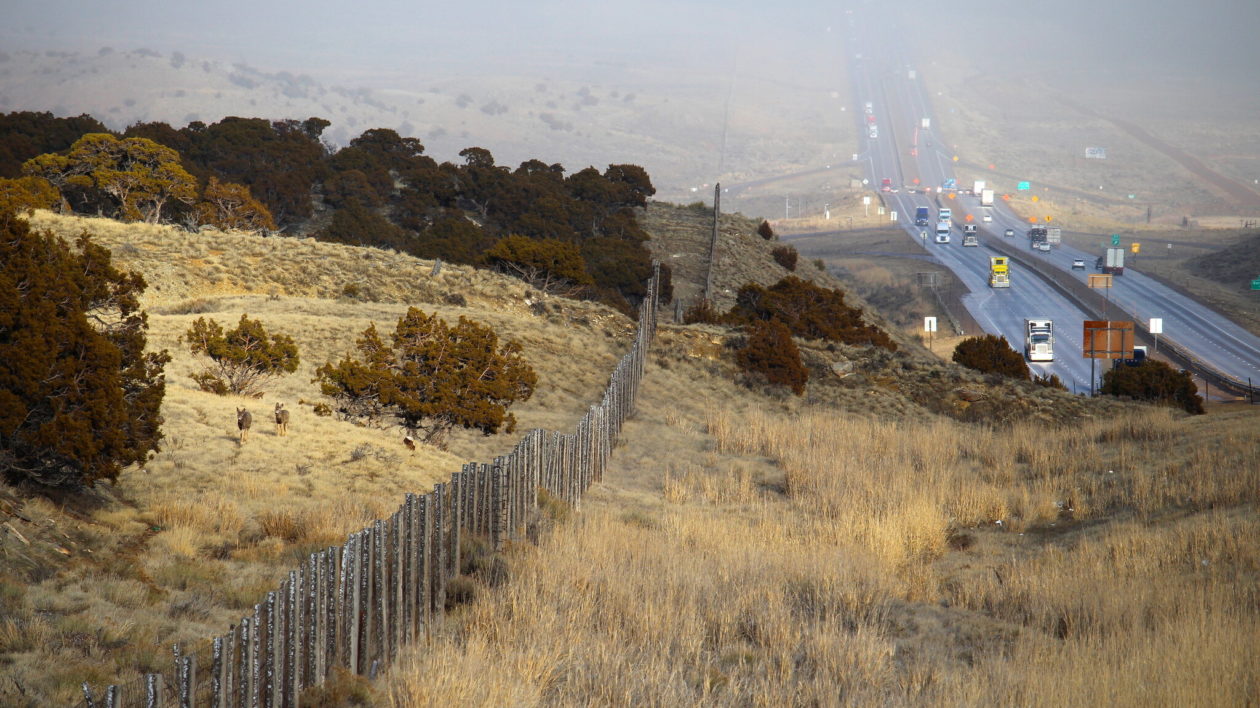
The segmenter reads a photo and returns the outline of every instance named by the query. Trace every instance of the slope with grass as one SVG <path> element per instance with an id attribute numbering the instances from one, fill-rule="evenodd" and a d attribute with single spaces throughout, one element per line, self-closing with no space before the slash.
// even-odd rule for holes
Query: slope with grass
<path id="1" fill-rule="evenodd" d="M 448 703 L 488 705 L 663 704 L 752 705 L 1068 705 L 1101 702 L 1117 705 L 1242 705 L 1257 699 L 1260 614 L 1256 610 L 1260 560 L 1255 543 L 1260 483 L 1253 409 L 1189 419 L 1163 410 L 1134 409 L 1068 426 L 1019 425 L 1003 430 L 927 418 L 900 422 L 844 416 L 819 405 L 795 414 L 718 390 L 696 390 L 694 374 L 673 368 L 649 370 L 638 414 L 604 484 L 587 497 L 582 512 L 534 547 L 517 549 L 510 561 L 511 582 L 479 597 L 424 649 L 415 652 L 391 673 L 380 702 L 401 705 Z M 678 386 L 696 394 L 679 402 Z"/>
<path id="2" fill-rule="evenodd" d="M 411 305 L 453 321 L 462 315 L 493 326 L 503 339 L 516 339 L 539 374 L 538 393 L 513 409 L 522 428 L 568 428 L 600 393 L 633 334 L 633 322 L 603 305 L 544 297 L 515 279 L 445 264 L 435 276 L 432 264 L 386 251 L 232 233 L 189 233 L 180 229 L 42 214 L 32 217 L 35 225 L 70 237 L 86 229 L 114 252 L 116 265 L 141 272 L 151 285 L 144 299 L 150 322 L 150 346 L 169 349 L 163 450 L 142 468 L 127 468 L 115 485 L 45 498 L 39 491 L 0 484 L 0 696 L 0 705 L 71 704 L 84 680 L 96 685 L 133 679 L 143 672 L 168 668 L 171 644 L 195 646 L 236 622 L 312 550 L 344 541 L 346 535 L 392 512 L 407 491 L 426 491 L 471 459 L 488 459 L 511 448 L 519 436 L 456 431 L 445 450 L 422 446 L 413 454 L 404 447 L 399 430 L 362 427 L 314 413 L 312 404 L 324 400 L 313 380 L 316 367 L 345 353 L 369 322 L 387 333 Z M 244 313 L 295 339 L 302 359 L 298 371 L 275 382 L 261 399 L 207 395 L 190 378 L 203 365 L 179 339 L 195 319 L 204 316 L 231 325 Z M 277 400 L 293 411 L 288 436 L 277 435 L 269 415 Z M 235 407 L 253 410 L 254 429 L 244 445 L 237 441 Z"/>
<path id="3" fill-rule="evenodd" d="M 449 625 L 373 694 L 380 703 L 721 703 L 966 701 L 992 696 L 1023 704 L 1039 677 L 1083 665 L 1101 667 L 1063 690 L 1102 685 L 1130 646 L 1155 665 L 1177 650 L 1197 661 L 1151 684 L 1158 697 L 1184 676 L 1185 692 L 1215 680 L 1226 700 L 1255 690 L 1254 670 L 1225 659 L 1254 653 L 1256 557 L 1234 540 L 1255 534 L 1255 420 L 1245 412 L 1191 419 L 983 376 L 937 360 L 912 343 L 898 351 L 801 342 L 810 380 L 803 398 L 736 376 L 732 347 L 739 333 L 710 326 L 663 326 L 653 350 L 637 416 L 627 426 L 611 472 L 578 514 L 556 513 L 556 530 L 499 558 L 494 582 L 469 578 Z M 127 469 L 116 484 L 75 496 L 45 497 L 0 485 L 0 682 L 0 704 L 69 704 L 84 680 L 99 685 L 167 667 L 172 643 L 195 645 L 234 622 L 311 549 L 334 542 L 392 509 L 403 492 L 427 488 L 463 461 L 501 454 L 516 437 L 455 433 L 445 449 L 405 450 L 396 432 L 314 416 L 313 368 L 345 351 L 369 321 L 387 330 L 407 306 L 480 320 L 522 344 L 540 379 L 537 395 L 514 409 L 522 428 L 569 426 L 597 395 L 634 329 L 628 319 L 604 306 L 541 296 L 523 284 L 494 274 L 424 262 L 389 252 L 314 242 L 74 219 L 39 213 L 35 224 L 72 236 L 87 227 L 114 252 L 118 264 L 146 275 L 153 345 L 170 349 L 164 450 L 143 469 Z M 244 312 L 298 341 L 303 365 L 257 401 L 201 393 L 189 376 L 199 365 L 178 340 L 196 316 L 233 322 Z M 1052 589 L 1078 584 L 1115 594 L 1147 593 L 1133 611 Z M 781 276 L 750 228 L 744 268 L 771 282 Z M 279 437 L 264 423 L 275 400 L 294 410 L 288 437 Z M 243 446 L 236 442 L 234 407 L 255 408 L 255 432 Z M 670 229 L 697 240 L 684 223 L 665 222 L 652 244 L 671 250 Z M 1121 702 L 1136 702 L 1136 678 L 1119 685 Z M 1226 623 L 1230 631 L 1205 637 L 1213 623 Z"/>

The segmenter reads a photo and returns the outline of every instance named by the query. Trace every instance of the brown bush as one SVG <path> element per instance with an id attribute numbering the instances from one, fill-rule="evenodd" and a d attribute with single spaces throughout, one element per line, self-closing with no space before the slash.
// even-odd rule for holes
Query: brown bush
<path id="1" fill-rule="evenodd" d="M 711 302 L 706 298 L 702 298 L 684 312 L 683 319 L 683 324 L 695 324 L 699 323 L 710 324 L 716 324 L 722 322 L 723 315 L 718 312 Z"/>
<path id="2" fill-rule="evenodd" d="M 1192 414 L 1204 414 L 1203 399 L 1198 394 L 1190 373 L 1176 370 L 1164 362 L 1149 359 L 1137 366 L 1119 366 L 1104 373 L 1100 392 L 1108 395 L 1129 396 L 1138 400 L 1149 401 L 1161 405 L 1178 407 Z"/>
<path id="3" fill-rule="evenodd" d="M 794 276 L 788 276 L 769 288 L 751 282 L 739 289 L 736 304 L 726 316 L 726 321 L 742 326 L 757 320 L 763 321 L 778 320 L 787 326 L 793 336 L 811 339 L 824 339 L 852 345 L 874 345 L 896 352 L 897 344 L 882 330 L 864 321 L 861 309 L 847 306 L 843 291 L 824 288 Z"/>
<path id="4" fill-rule="evenodd" d="M 1012 378 L 1026 381 L 1031 379 L 1030 371 L 1022 356 L 1010 347 L 1005 337 L 987 334 L 980 337 L 973 337 L 962 340 L 957 346 L 952 356 L 953 361 L 966 367 L 985 373 L 993 373 Z"/>
<path id="5" fill-rule="evenodd" d="M 772 256 L 777 263 L 789 271 L 795 271 L 799 257 L 797 250 L 792 246 L 782 246 L 772 249 Z"/>
<path id="6" fill-rule="evenodd" d="M 787 326 L 777 320 L 755 321 L 749 325 L 746 344 L 736 352 L 736 361 L 740 368 L 747 373 L 764 377 L 769 383 L 788 387 L 798 396 L 803 395 L 808 377 L 808 372 L 801 360 L 800 354 Z"/>

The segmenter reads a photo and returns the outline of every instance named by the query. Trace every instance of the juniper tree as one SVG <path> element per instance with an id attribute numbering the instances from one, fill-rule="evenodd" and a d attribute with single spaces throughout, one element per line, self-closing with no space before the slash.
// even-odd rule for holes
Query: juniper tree
<path id="1" fill-rule="evenodd" d="M 487 435 L 515 429 L 515 417 L 507 410 L 514 402 L 528 400 L 537 386 L 537 375 L 523 358 L 521 345 L 513 340 L 501 345 L 493 328 L 462 317 L 454 327 L 438 317 L 412 307 L 398 322 L 390 345 L 385 342 L 371 325 L 355 344 L 360 358 L 348 355 L 336 364 L 328 362 L 316 371 L 322 392 L 336 400 L 334 407 L 342 417 L 372 421 L 390 416 L 407 430 L 430 442 L 440 442 L 454 426 L 478 430 Z"/>
<path id="2" fill-rule="evenodd" d="M 203 390 L 222 395 L 233 394 L 258 397 L 262 394 L 264 385 L 272 379 L 296 371 L 300 361 L 297 347 L 292 338 L 286 335 L 269 333 L 261 321 L 249 319 L 244 313 L 235 329 L 227 331 L 215 320 L 202 317 L 195 321 L 183 338 L 192 353 L 206 355 L 212 362 L 201 371 L 191 376 Z"/>
<path id="3" fill-rule="evenodd" d="M 0 469 L 6 476 L 52 486 L 90 485 L 100 479 L 114 480 L 126 465 L 145 462 L 160 447 L 162 418 L 159 411 L 165 390 L 164 366 L 170 360 L 166 352 L 146 352 L 147 316 L 139 307 L 139 296 L 145 288 L 143 277 L 114 268 L 109 251 L 82 235 L 73 248 L 48 231 L 35 231 L 8 211 L 0 214 Z"/>

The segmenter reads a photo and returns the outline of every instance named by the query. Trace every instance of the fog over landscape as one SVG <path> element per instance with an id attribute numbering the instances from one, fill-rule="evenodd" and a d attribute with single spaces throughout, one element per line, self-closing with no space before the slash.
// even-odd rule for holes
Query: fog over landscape
<path id="1" fill-rule="evenodd" d="M 1260 0 L 1165 3 L 1130 0 L 747 0 L 533 1 L 0 0 L 0 708 L 185 706 L 1260 706 L 1260 58 Z"/>
<path id="2" fill-rule="evenodd" d="M 620 161 L 643 164 L 658 180 L 662 196 L 678 199 L 715 180 L 742 181 L 842 161 L 856 137 L 845 109 L 853 98 L 845 80 L 843 23 L 849 10 L 866 20 L 877 10 L 898 14 L 908 53 L 925 64 L 944 62 L 952 72 L 1023 83 L 1030 79 L 1099 102 L 1127 117 L 1260 121 L 1259 47 L 1251 36 L 1260 25 L 1260 4 L 1238 0 L 1179 6 L 1071 1 L 1017 5 L 989 0 L 944 4 L 920 2 L 881 7 L 862 3 L 797 2 L 785 7 L 756 2 L 659 1 L 612 5 L 565 0 L 521 4 L 485 1 L 447 4 L 377 0 L 352 4 L 227 1 L 208 5 L 137 0 L 93 3 L 54 0 L 40 3 L 8 3 L 0 47 L 7 54 L 38 52 L 40 62 L 0 66 L 0 110 L 51 110 L 60 114 L 90 112 L 117 130 L 135 121 L 214 121 L 228 115 L 302 119 L 317 114 L 334 122 L 325 138 L 342 145 L 368 127 L 388 127 L 423 139 L 430 155 L 447 160 L 471 144 L 489 148 L 503 165 L 537 157 L 574 169 Z M 159 76 L 137 63 L 100 65 L 106 52 L 136 51 L 203 69 Z M 51 52 L 76 53 L 78 82 L 62 57 L 41 56 Z M 215 73 L 233 86 L 196 85 Z"/>

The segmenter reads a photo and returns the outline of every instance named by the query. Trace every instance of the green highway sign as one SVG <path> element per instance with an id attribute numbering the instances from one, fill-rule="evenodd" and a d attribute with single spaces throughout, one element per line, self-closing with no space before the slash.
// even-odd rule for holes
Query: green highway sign
<path id="1" fill-rule="evenodd" d="M 1251 290 L 1260 290 L 1260 278 L 1251 281 Z"/>
<path id="2" fill-rule="evenodd" d="M 1120 234 L 1111 234 L 1111 246 L 1120 246 Z"/>
<path id="3" fill-rule="evenodd" d="M 1023 190 L 1025 191 L 1031 189 L 1029 181 L 1019 181 L 1017 187 L 1018 190 Z"/>

